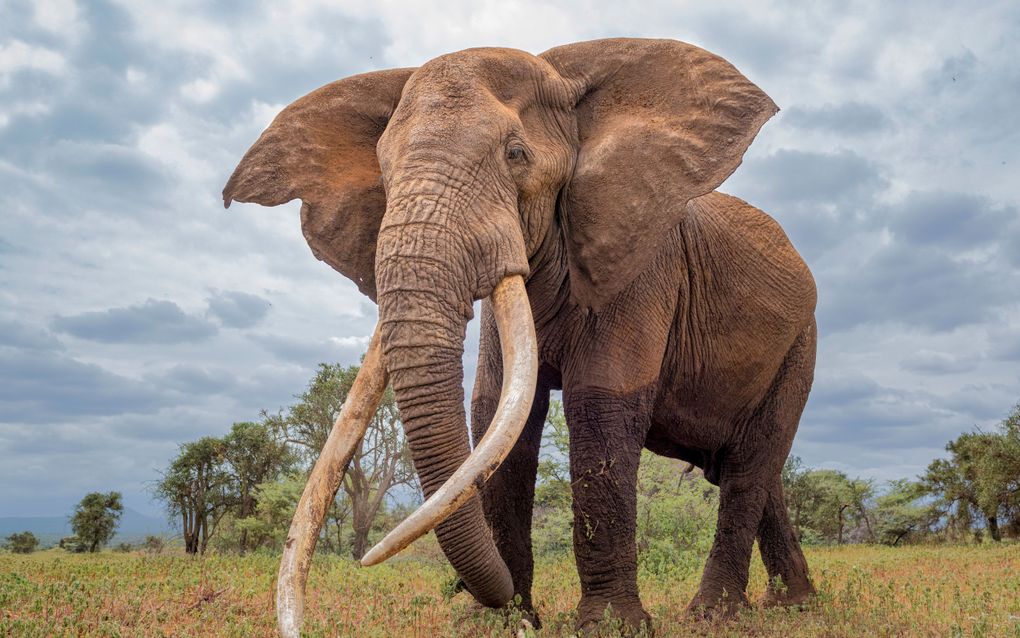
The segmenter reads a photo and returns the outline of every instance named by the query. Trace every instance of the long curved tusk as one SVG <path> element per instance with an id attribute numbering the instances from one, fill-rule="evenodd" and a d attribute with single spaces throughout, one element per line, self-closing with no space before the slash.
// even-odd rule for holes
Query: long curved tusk
<path id="1" fill-rule="evenodd" d="M 465 461 L 426 502 L 402 522 L 360 560 L 363 566 L 372 566 L 389 558 L 446 519 L 478 491 L 480 485 L 491 476 L 514 446 L 528 418 L 535 391 L 538 367 L 537 346 L 534 324 L 523 278 L 517 274 L 503 279 L 494 289 L 491 298 L 503 355 L 503 381 L 500 400 L 490 427 Z"/>
<path id="2" fill-rule="evenodd" d="M 305 587 L 313 553 L 326 514 L 339 488 L 348 464 L 378 407 L 388 382 L 386 369 L 382 362 L 379 329 L 377 325 L 359 372 L 306 484 L 292 521 L 284 547 L 276 590 L 276 606 L 279 632 L 283 638 L 299 638 L 303 619 Z"/>

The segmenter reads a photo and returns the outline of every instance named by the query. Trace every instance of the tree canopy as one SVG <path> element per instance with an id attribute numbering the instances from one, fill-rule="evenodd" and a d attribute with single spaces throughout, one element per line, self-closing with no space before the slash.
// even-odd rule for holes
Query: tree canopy
<path id="1" fill-rule="evenodd" d="M 90 552 L 96 552 L 113 538 L 123 510 L 120 492 L 112 491 L 108 493 L 93 492 L 86 495 L 76 507 L 71 520 L 72 531 L 86 549 Z"/>

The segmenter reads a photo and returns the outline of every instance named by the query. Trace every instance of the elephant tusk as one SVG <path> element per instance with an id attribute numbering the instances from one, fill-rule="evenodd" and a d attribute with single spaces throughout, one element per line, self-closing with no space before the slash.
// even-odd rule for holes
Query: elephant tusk
<path id="1" fill-rule="evenodd" d="M 282 638 L 299 638 L 303 617 L 305 589 L 311 561 L 320 530 L 327 512 L 338 490 L 348 465 L 380 403 L 388 381 L 386 369 L 382 362 L 379 329 L 377 325 L 359 372 L 306 484 L 294 515 L 283 550 L 276 590 L 276 602 L 278 629 Z"/>
<path id="2" fill-rule="evenodd" d="M 516 443 L 528 418 L 535 392 L 538 368 L 537 343 L 534 324 L 523 278 L 517 274 L 503 279 L 492 292 L 491 301 L 497 324 L 503 359 L 503 381 L 500 400 L 489 428 L 465 461 L 427 501 L 402 522 L 360 560 L 363 566 L 375 565 L 391 557 L 442 522 L 476 493 L 480 485 L 492 475 Z"/>

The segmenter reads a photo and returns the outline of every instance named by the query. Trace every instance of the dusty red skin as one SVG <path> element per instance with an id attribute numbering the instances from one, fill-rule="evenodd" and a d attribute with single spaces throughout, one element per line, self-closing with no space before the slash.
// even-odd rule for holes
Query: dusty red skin
<path id="1" fill-rule="evenodd" d="M 718 532 L 691 612 L 729 611 L 745 597 L 750 550 L 757 536 L 769 575 L 782 577 L 783 590 L 768 593 L 770 602 L 796 603 L 813 593 L 806 565 L 786 514 L 779 477 L 812 383 L 815 348 L 815 286 L 808 269 L 774 220 L 741 200 L 713 191 L 736 169 L 749 143 L 778 107 L 723 59 L 691 45 L 667 40 L 612 39 L 566 45 L 537 56 L 511 49 L 472 49 L 435 58 L 421 67 L 357 75 L 316 90 L 285 109 L 244 157 L 224 190 L 224 199 L 273 205 L 302 198 L 302 227 L 313 252 L 378 301 L 384 355 L 426 494 L 432 494 L 468 456 L 460 358 L 472 301 L 488 296 L 503 276 L 524 275 L 538 337 L 540 367 L 531 415 L 519 442 L 482 491 L 436 530 L 445 552 L 476 599 L 499 606 L 507 576 L 529 610 L 533 566 L 529 533 L 540 432 L 551 389 L 563 389 L 574 483 L 575 551 L 581 586 L 578 621 L 581 630 L 602 616 L 606 604 L 632 627 L 648 619 L 636 591 L 636 471 L 641 448 L 695 463 L 721 490 Z M 480 361 L 471 410 L 477 438 L 493 414 L 501 385 L 500 353 L 490 309 L 483 309 Z"/>

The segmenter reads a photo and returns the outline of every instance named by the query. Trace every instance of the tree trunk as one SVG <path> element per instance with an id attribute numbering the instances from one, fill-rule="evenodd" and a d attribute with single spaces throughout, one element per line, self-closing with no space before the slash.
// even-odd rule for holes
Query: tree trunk
<path id="1" fill-rule="evenodd" d="M 844 512 L 847 507 L 846 505 L 842 505 L 839 509 L 838 514 L 838 531 L 837 544 L 842 546 L 843 542 L 844 516 Z"/>
<path id="2" fill-rule="evenodd" d="M 875 536 L 866 510 L 862 505 L 859 510 L 861 515 L 863 519 L 867 530 L 869 541 L 873 543 L 875 540 Z"/>
<path id="3" fill-rule="evenodd" d="M 996 514 L 987 517 L 987 523 L 990 534 L 991 539 L 996 542 L 1001 542 L 1001 535 Z"/>

